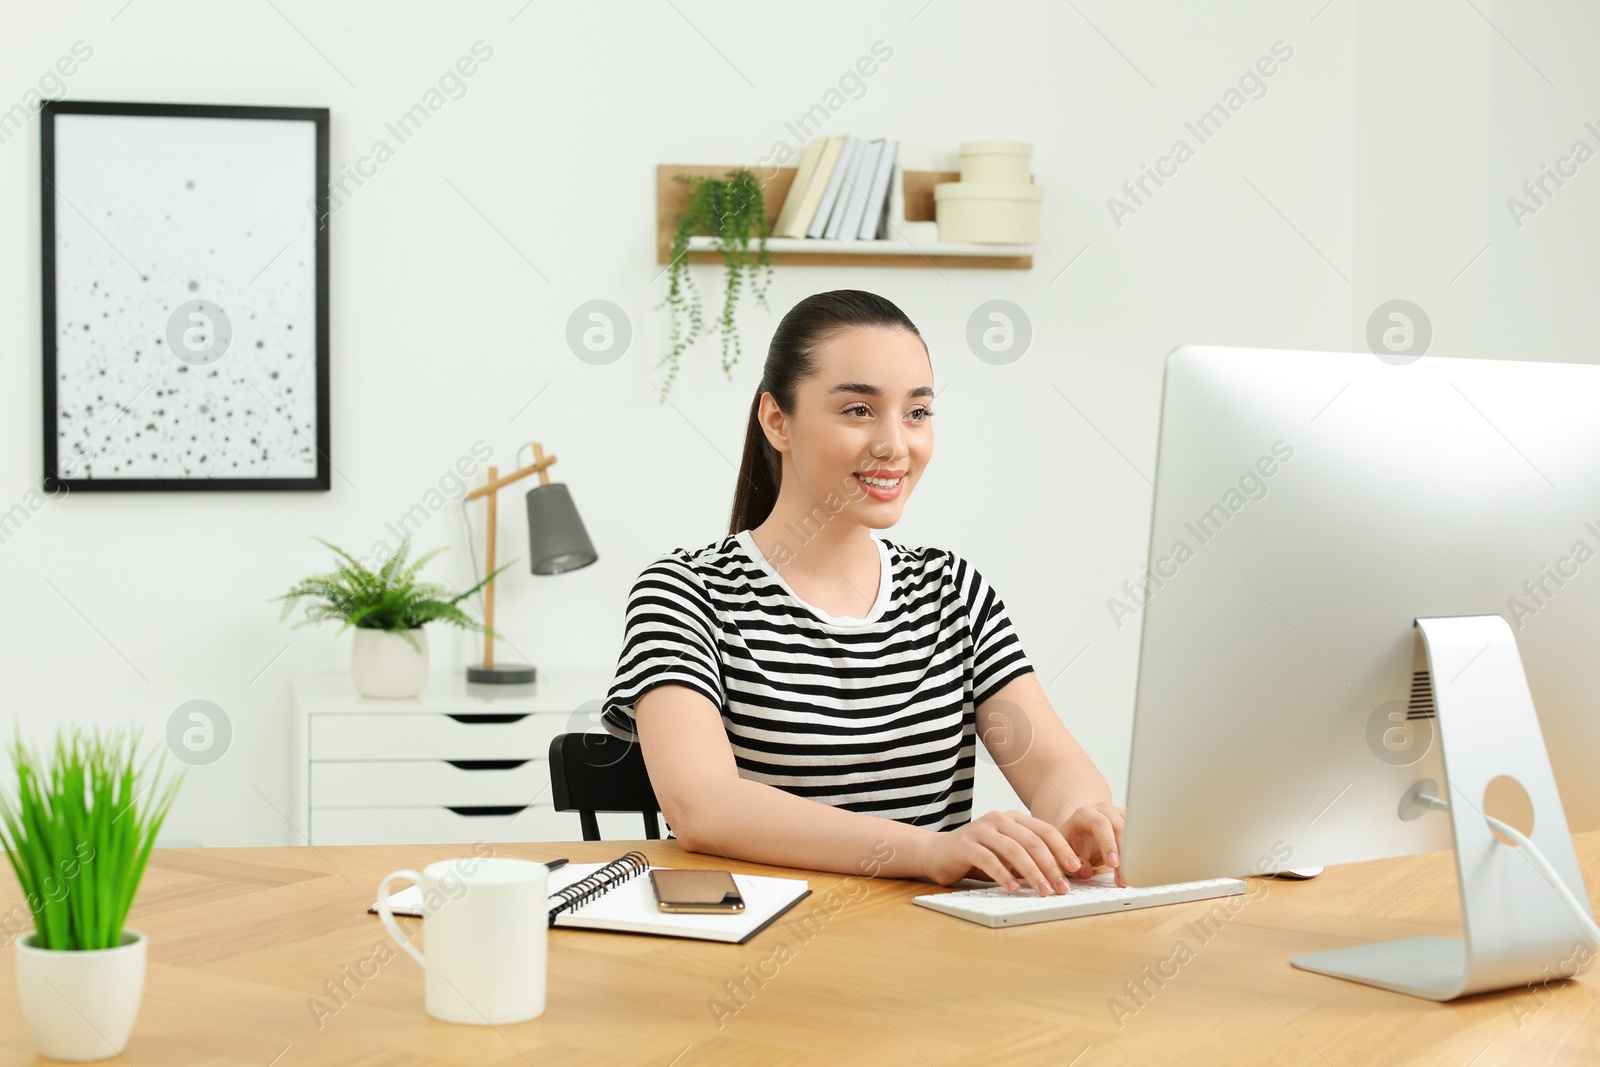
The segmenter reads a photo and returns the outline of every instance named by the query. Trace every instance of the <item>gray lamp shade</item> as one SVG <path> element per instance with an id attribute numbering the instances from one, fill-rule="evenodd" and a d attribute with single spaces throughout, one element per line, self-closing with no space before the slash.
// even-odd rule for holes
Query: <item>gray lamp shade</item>
<path id="1" fill-rule="evenodd" d="M 526 497 L 531 567 L 532 574 L 549 575 L 579 569 L 595 562 L 597 555 L 565 484 L 550 483 L 537 486 L 528 492 Z"/>

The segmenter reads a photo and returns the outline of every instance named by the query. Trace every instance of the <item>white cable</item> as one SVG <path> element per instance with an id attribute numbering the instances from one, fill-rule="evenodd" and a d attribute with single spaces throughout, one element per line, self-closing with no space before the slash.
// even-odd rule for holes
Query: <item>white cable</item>
<path id="1" fill-rule="evenodd" d="M 479 580 L 479 569 L 475 552 L 475 537 L 473 533 L 469 509 L 470 500 L 464 497 L 461 503 L 464 521 L 466 525 L 469 553 L 474 583 Z M 475 595 L 479 605 L 480 614 L 484 614 L 483 594 L 481 588 Z"/>
<path id="2" fill-rule="evenodd" d="M 468 507 L 471 501 L 464 497 L 461 501 L 464 521 L 466 526 L 470 560 L 474 582 L 478 582 L 481 577 L 475 553 L 475 541 Z M 529 441 L 520 446 L 514 459 L 515 468 L 520 469 L 522 452 L 534 446 L 535 442 Z M 480 614 L 485 614 L 484 597 L 483 592 L 481 588 L 474 596 L 478 603 Z"/>
<path id="3" fill-rule="evenodd" d="M 1558 893 L 1596 945 L 1600 945 L 1600 927 L 1596 923 L 1589 908 L 1580 901 L 1536 845 L 1518 830 L 1491 816 L 1484 815 L 1490 826 L 1515 842 L 1528 853 L 1535 866 Z"/>
<path id="4" fill-rule="evenodd" d="M 1600 927 L 1596 923 L 1591 911 L 1574 893 L 1537 846 L 1529 838 L 1513 827 L 1485 813 L 1484 818 L 1491 827 L 1523 849 L 1536 868 L 1556 891 L 1596 945 L 1600 945 Z M 1448 803 L 1430 795 L 1418 793 L 1415 797 L 1417 801 L 1435 810 L 1450 811 Z"/>

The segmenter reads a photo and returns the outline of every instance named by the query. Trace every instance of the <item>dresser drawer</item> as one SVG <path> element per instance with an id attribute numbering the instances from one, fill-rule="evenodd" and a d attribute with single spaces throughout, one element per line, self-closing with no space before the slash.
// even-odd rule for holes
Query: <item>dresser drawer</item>
<path id="1" fill-rule="evenodd" d="M 416 698 L 402 701 L 374 700 L 358 694 L 347 671 L 293 677 L 290 689 L 292 719 L 291 824 L 304 830 L 312 844 L 413 843 L 469 844 L 478 841 L 555 841 L 580 839 L 582 832 L 577 813 L 555 813 L 547 758 L 552 740 L 562 733 L 598 730 L 598 709 L 614 681 L 614 662 L 566 665 L 554 674 L 542 674 L 535 686 L 473 686 L 459 669 L 433 676 Z M 604 814 L 599 819 L 603 837 L 632 840 L 644 835 L 639 816 Z"/>
<path id="2" fill-rule="evenodd" d="M 310 760 L 448 760 L 517 759 L 547 756 L 551 739 L 567 731 L 570 715 L 529 713 L 504 715 L 411 713 L 319 714 L 310 717 Z"/>
<path id="3" fill-rule="evenodd" d="M 577 841 L 583 838 L 578 814 L 556 812 L 547 800 L 515 815 L 460 815 L 445 807 L 312 809 L 310 816 L 310 843 L 319 846 L 355 844 L 411 844 L 537 841 Z M 597 817 L 602 839 L 621 841 L 644 838 L 641 816 L 627 813 L 600 813 Z"/>
<path id="4" fill-rule="evenodd" d="M 463 816 L 447 808 L 312 808 L 310 815 L 310 844 L 315 845 L 437 845 L 454 842 L 469 845 L 475 841 L 580 841 L 584 836 L 576 811 L 558 811 L 545 800 L 518 814 L 499 816 Z M 645 836 L 645 825 L 637 814 L 603 813 L 597 816 L 603 841 L 636 841 Z"/>
<path id="5" fill-rule="evenodd" d="M 515 759 L 442 761 L 320 761 L 311 763 L 310 800 L 312 808 L 441 807 L 468 805 L 509 805 L 552 800 L 548 760 L 544 756 L 519 761 Z"/>
<path id="6" fill-rule="evenodd" d="M 577 840 L 582 837 L 577 813 L 556 813 L 548 800 L 512 814 L 462 815 L 445 807 L 313 808 L 311 812 L 312 843 L 319 845 L 361 844 L 409 844 Z"/>

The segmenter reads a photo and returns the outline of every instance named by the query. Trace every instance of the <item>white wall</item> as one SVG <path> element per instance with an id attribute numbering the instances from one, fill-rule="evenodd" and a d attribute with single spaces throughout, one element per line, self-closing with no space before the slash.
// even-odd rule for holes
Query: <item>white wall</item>
<path id="1" fill-rule="evenodd" d="M 1491 58 L 1505 48 L 1486 17 L 1453 0 L 1420 0 L 1403 4 L 1364 3 L 1359 7 L 1355 211 L 1356 246 L 1351 325 L 1353 347 L 1365 348 L 1368 321 L 1387 302 L 1405 299 L 1418 307 L 1432 335 L 1426 353 L 1474 357 L 1484 353 L 1485 278 L 1495 261 L 1484 204 L 1490 156 Z"/>
<path id="2" fill-rule="evenodd" d="M 1596 283 L 1600 276 L 1600 133 L 1600 75 L 1587 48 L 1600 32 L 1600 11 L 1588 3 L 1541 1 L 1496 7 L 1496 20 L 1515 47 L 1499 40 L 1493 52 L 1494 99 L 1490 125 L 1493 143 L 1486 193 L 1491 248 L 1487 257 L 1486 345 L 1488 354 L 1503 358 L 1595 362 L 1597 357 Z M 1577 174 L 1533 187 L 1537 200 L 1522 189 L 1557 167 Z M 1563 163 L 1580 140 L 1587 146 L 1586 163 Z"/>
<path id="3" fill-rule="evenodd" d="M 730 1 L 596 5 L 304 3 L 233 5 L 111 0 L 87 9 L 34 5 L 0 36 L 0 108 L 81 39 L 94 54 L 67 83 L 70 98 L 331 106 L 334 167 L 352 162 L 476 40 L 493 47 L 493 59 L 339 211 L 332 224 L 332 491 L 324 494 L 77 494 L 45 506 L 0 548 L 0 635 L 8 712 L 39 738 L 60 722 L 139 721 L 155 737 L 178 703 L 204 697 L 226 709 L 237 736 L 222 762 L 193 770 L 165 835 L 169 843 L 270 844 L 297 840 L 287 823 L 287 680 L 293 672 L 344 669 L 350 638 L 280 625 L 268 599 L 328 561 L 312 533 L 363 551 L 481 438 L 505 465 L 535 436 L 556 454 L 602 555 L 596 567 L 550 580 L 512 572 L 500 587 L 501 627 L 547 673 L 615 664 L 625 595 L 639 569 L 666 547 L 702 545 L 724 534 L 745 415 L 772 326 L 798 298 L 827 288 L 871 288 L 901 303 L 929 340 L 939 392 L 937 457 L 893 537 L 965 552 L 1002 592 L 1057 709 L 1123 796 L 1139 627 L 1114 625 L 1105 601 L 1138 572 L 1146 549 L 1162 358 L 1184 341 L 1346 349 L 1357 341 L 1360 208 L 1382 198 L 1358 151 L 1357 118 L 1376 107 L 1356 84 L 1366 46 L 1357 0 L 1219 5 L 1081 3 L 816 3 L 800 18 Z M 779 268 L 767 310 L 744 309 L 745 356 L 727 382 L 710 344 L 693 351 L 666 406 L 651 387 L 666 331 L 654 246 L 654 168 L 659 162 L 753 163 L 879 39 L 894 53 L 823 132 L 902 138 L 910 167 L 953 167 L 959 141 L 1009 137 L 1034 142 L 1047 248 L 1031 272 Z M 38 487 L 41 462 L 37 119 L 0 149 L 0 288 L 9 306 L 0 320 L 0 508 Z M 635 345 L 619 363 L 595 368 L 573 357 L 563 341 L 568 314 L 595 297 L 616 301 L 633 319 Z M 1009 367 L 980 362 L 964 343 L 968 315 L 993 297 L 1015 301 L 1032 321 L 1032 349 Z M 1281 40 L 1293 53 L 1206 144 L 1184 129 Z M 1195 153 L 1119 226 L 1107 201 L 1184 137 Z M 454 507 L 425 527 L 420 546 L 453 545 L 437 573 L 468 582 L 466 533 Z M 469 638 L 435 632 L 436 669 L 455 672 L 473 657 Z M 1015 803 L 986 763 L 979 808 Z M 523 537 L 516 493 L 504 496 L 503 544 Z"/>

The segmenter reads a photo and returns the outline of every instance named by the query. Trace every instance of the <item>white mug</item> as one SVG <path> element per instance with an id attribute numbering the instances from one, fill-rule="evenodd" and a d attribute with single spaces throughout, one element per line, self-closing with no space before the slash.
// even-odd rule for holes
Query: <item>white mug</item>
<path id="1" fill-rule="evenodd" d="M 429 864 L 420 875 L 414 870 L 397 870 L 383 879 L 377 892 L 380 918 L 398 944 L 425 968 L 425 1004 L 428 1015 L 447 1022 L 482 1025 L 512 1024 L 541 1016 L 546 1002 L 548 919 L 548 869 L 544 864 L 520 859 L 468 857 Z M 392 883 L 401 880 L 413 881 L 422 889 L 426 959 L 397 925 L 388 903 Z"/>

